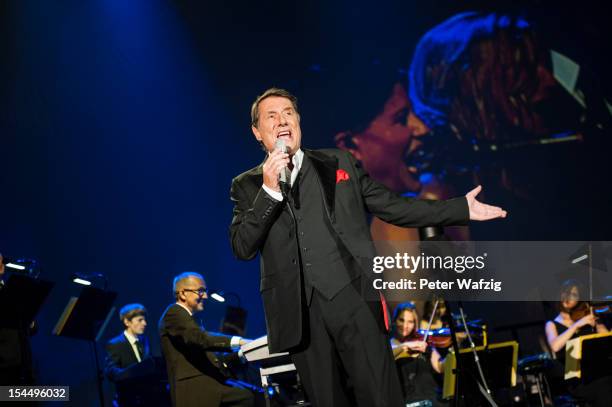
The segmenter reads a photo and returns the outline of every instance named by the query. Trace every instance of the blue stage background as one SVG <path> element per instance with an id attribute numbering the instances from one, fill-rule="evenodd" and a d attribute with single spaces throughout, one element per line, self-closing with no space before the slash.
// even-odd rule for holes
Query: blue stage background
<path id="1" fill-rule="evenodd" d="M 228 241 L 228 226 L 231 219 L 230 184 L 232 177 L 260 163 L 264 156 L 250 132 L 249 103 L 268 86 L 287 87 L 300 97 L 305 147 L 332 147 L 336 121 L 349 115 L 361 92 L 354 88 L 349 97 L 333 92 L 335 80 L 352 83 L 378 80 L 366 75 L 378 66 L 391 67 L 400 75 L 406 74 L 416 41 L 427 29 L 460 11 L 481 7 L 488 2 L 384 2 L 348 1 L 312 3 L 247 2 L 223 5 L 182 1 L 69 0 L 60 2 L 19 1 L 3 2 L 0 26 L 1 137 L 0 152 L 0 251 L 7 255 L 37 258 L 43 266 L 42 278 L 55 281 L 55 287 L 38 318 L 40 332 L 31 339 L 38 382 L 70 386 L 74 406 L 97 405 L 93 358 L 88 344 L 49 334 L 69 298 L 80 289 L 69 281 L 73 272 L 102 272 L 108 277 L 110 289 L 118 292 L 117 306 L 132 302 L 144 303 L 148 310 L 148 335 L 158 355 L 157 319 L 172 300 L 171 285 L 173 275 L 189 269 L 203 273 L 210 288 L 237 292 L 248 311 L 247 337 L 265 335 L 265 323 L 259 295 L 259 261 L 239 262 L 233 258 Z M 530 9 L 527 2 L 501 2 L 502 10 L 527 10 L 553 42 L 601 74 L 608 71 L 608 32 L 600 6 L 593 5 L 576 12 L 552 2 L 538 2 Z M 594 230 L 609 192 L 595 197 L 588 190 L 583 197 L 556 196 L 568 212 L 590 211 L 587 221 L 568 222 L 564 237 L 583 238 Z M 217 330 L 225 306 L 209 300 L 202 318 L 207 329 Z M 585 182 L 595 184 L 607 176 L 604 165 Z M 122 330 L 117 317 L 108 328 L 104 341 Z M 596 238 L 605 240 L 607 227 L 599 226 Z M 568 30 L 547 30 L 560 24 Z M 499 204 L 493 195 L 486 199 Z"/>

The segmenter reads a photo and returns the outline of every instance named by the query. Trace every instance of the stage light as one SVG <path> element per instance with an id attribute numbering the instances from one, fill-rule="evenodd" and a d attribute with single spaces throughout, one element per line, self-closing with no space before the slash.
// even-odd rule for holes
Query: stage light
<path id="1" fill-rule="evenodd" d="M 15 259 L 8 257 L 3 257 L 2 262 L 7 269 L 11 269 L 11 271 L 16 272 L 23 273 L 28 275 L 34 278 L 38 277 L 40 273 L 40 268 L 37 261 L 33 259 L 22 258 L 20 259 Z"/>
<path id="2" fill-rule="evenodd" d="M 572 264 L 576 264 L 588 258 L 588 256 L 589 255 L 586 254 L 582 255 L 573 259 L 572 260 L 571 262 Z"/>
<path id="3" fill-rule="evenodd" d="M 101 273 L 92 273 L 88 274 L 82 273 L 74 273 L 71 277 L 72 282 L 81 285 L 88 286 L 92 286 L 95 280 L 99 280 L 103 281 L 103 289 L 106 290 L 108 285 L 108 281 L 105 275 Z"/>
<path id="4" fill-rule="evenodd" d="M 73 277 L 72 281 L 75 283 L 88 286 L 92 284 L 91 281 L 81 278 L 74 276 L 76 277 Z"/>
<path id="5" fill-rule="evenodd" d="M 15 263 L 10 262 L 5 264 L 5 266 L 8 268 L 12 268 L 18 270 L 25 270 L 26 267 Z"/>
<path id="6" fill-rule="evenodd" d="M 210 296 L 213 299 L 219 302 L 223 303 L 225 302 L 225 298 L 222 294 L 222 292 L 214 291 L 213 291 Z"/>

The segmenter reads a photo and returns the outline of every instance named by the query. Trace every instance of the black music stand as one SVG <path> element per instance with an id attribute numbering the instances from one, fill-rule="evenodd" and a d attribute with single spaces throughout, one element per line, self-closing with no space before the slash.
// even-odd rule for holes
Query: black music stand
<path id="1" fill-rule="evenodd" d="M 596 338 L 589 340 L 585 340 L 582 344 L 582 351 L 581 370 L 582 372 L 581 381 L 586 384 L 590 383 L 595 380 L 602 377 L 612 375 L 612 336 L 605 336 L 600 338 Z"/>
<path id="2" fill-rule="evenodd" d="M 518 347 L 518 343 L 511 341 L 510 342 L 496 343 L 474 348 L 478 355 L 480 364 L 489 389 L 494 393 L 488 397 L 494 400 L 500 397 L 503 392 L 514 387 L 516 383 L 516 378 Z M 458 405 L 491 405 L 479 385 L 480 377 L 479 369 L 474 357 L 472 349 L 461 349 L 458 358 L 455 353 L 455 362 L 460 368 L 451 379 L 451 375 L 445 374 L 445 380 L 450 379 L 455 385 L 454 399 Z"/>
<path id="3" fill-rule="evenodd" d="M 104 407 L 103 384 L 103 376 L 99 364 L 97 346 L 97 342 L 101 337 L 107 325 L 115 310 L 113 304 L 117 296 L 116 292 L 107 291 L 93 287 L 84 287 L 78 297 L 71 297 L 62 314 L 57 322 L 53 332 L 54 335 L 84 340 L 90 342 L 93 348 L 99 396 L 101 407 Z"/>
<path id="4" fill-rule="evenodd" d="M 37 279 L 24 275 L 12 274 L 4 285 L 0 291 L 0 310 L 11 310 L 11 312 L 0 312 L 0 327 L 7 328 L 17 328 L 15 329 L 27 328 L 35 318 L 48 295 L 54 285 L 53 282 Z M 23 300 L 27 297 L 27 301 Z"/>
<path id="5" fill-rule="evenodd" d="M 19 274 L 11 274 L 5 284 L 0 289 L 0 328 L 17 332 L 18 341 L 9 340 L 4 345 L 4 349 L 20 355 L 20 366 L 16 374 L 15 380 L 24 384 L 32 384 L 33 380 L 31 351 L 28 337 L 37 329 L 31 325 L 55 283 Z"/>

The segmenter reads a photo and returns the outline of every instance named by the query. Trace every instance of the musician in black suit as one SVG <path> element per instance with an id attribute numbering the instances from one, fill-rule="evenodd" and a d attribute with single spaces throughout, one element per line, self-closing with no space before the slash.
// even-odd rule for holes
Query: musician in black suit
<path id="1" fill-rule="evenodd" d="M 194 314 L 203 310 L 203 303 L 207 296 L 207 289 L 204 279 L 199 273 L 186 272 L 176 276 L 172 287 L 177 301 L 166 309 L 159 322 L 162 352 L 166 362 L 172 402 L 175 407 L 253 406 L 253 396 L 250 391 L 228 385 L 219 359 L 213 352 L 230 352 L 247 342 L 238 336 L 232 337 L 207 333 L 194 318 Z"/>
<path id="2" fill-rule="evenodd" d="M 106 346 L 106 350 L 107 354 L 105 372 L 108 378 L 112 381 L 119 380 L 124 370 L 134 364 L 142 362 L 146 357 L 150 356 L 149 342 L 147 338 L 144 334 L 147 324 L 146 319 L 146 310 L 143 305 L 134 303 L 125 306 L 119 311 L 120 318 L 126 329 L 119 335 L 108 342 Z"/>
<path id="3" fill-rule="evenodd" d="M 367 220 L 368 212 L 389 223 L 404 227 L 442 226 L 466 224 L 469 219 L 484 220 L 505 216 L 503 209 L 479 203 L 475 198 L 480 186 L 462 198 L 446 201 L 427 201 L 401 197 L 369 178 L 351 154 L 337 149 L 319 150 L 301 150 L 300 118 L 295 97 L 285 90 L 272 88 L 260 95 L 251 106 L 252 133 L 268 154 L 264 163 L 236 177 L 232 182 L 231 193 L 234 208 L 230 231 L 232 250 L 239 259 L 249 260 L 261 253 L 261 289 L 271 352 L 289 351 L 312 403 L 318 407 L 335 406 L 402 406 L 402 395 L 386 333 L 381 304 L 367 299 L 379 298 L 371 283 L 367 263 L 375 254 Z M 289 167 L 287 187 L 281 190 L 279 173 Z M 277 141 L 282 139 L 288 149 L 286 154 L 276 148 Z"/>
<path id="4" fill-rule="evenodd" d="M 147 396 L 153 393 L 152 389 L 146 389 L 151 385 L 145 380 L 131 377 L 128 369 L 134 369 L 134 365 L 141 363 L 151 357 L 148 338 L 144 335 L 147 324 L 145 307 L 140 304 L 134 303 L 123 306 L 119 313 L 119 317 L 125 329 L 122 333 L 109 341 L 106 345 L 107 354 L 105 368 L 105 373 L 108 379 L 115 383 L 117 391 L 117 398 L 120 406 L 138 406 L 147 404 L 147 400 L 152 401 Z"/>

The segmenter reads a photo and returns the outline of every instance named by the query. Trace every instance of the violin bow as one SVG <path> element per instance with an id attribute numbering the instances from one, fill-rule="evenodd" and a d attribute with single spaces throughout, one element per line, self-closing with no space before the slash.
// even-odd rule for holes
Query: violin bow
<path id="1" fill-rule="evenodd" d="M 433 320 L 440 300 L 438 299 L 436 299 L 431 315 L 429 319 L 428 326 L 426 332 L 424 336 L 424 342 L 427 342 Z"/>

